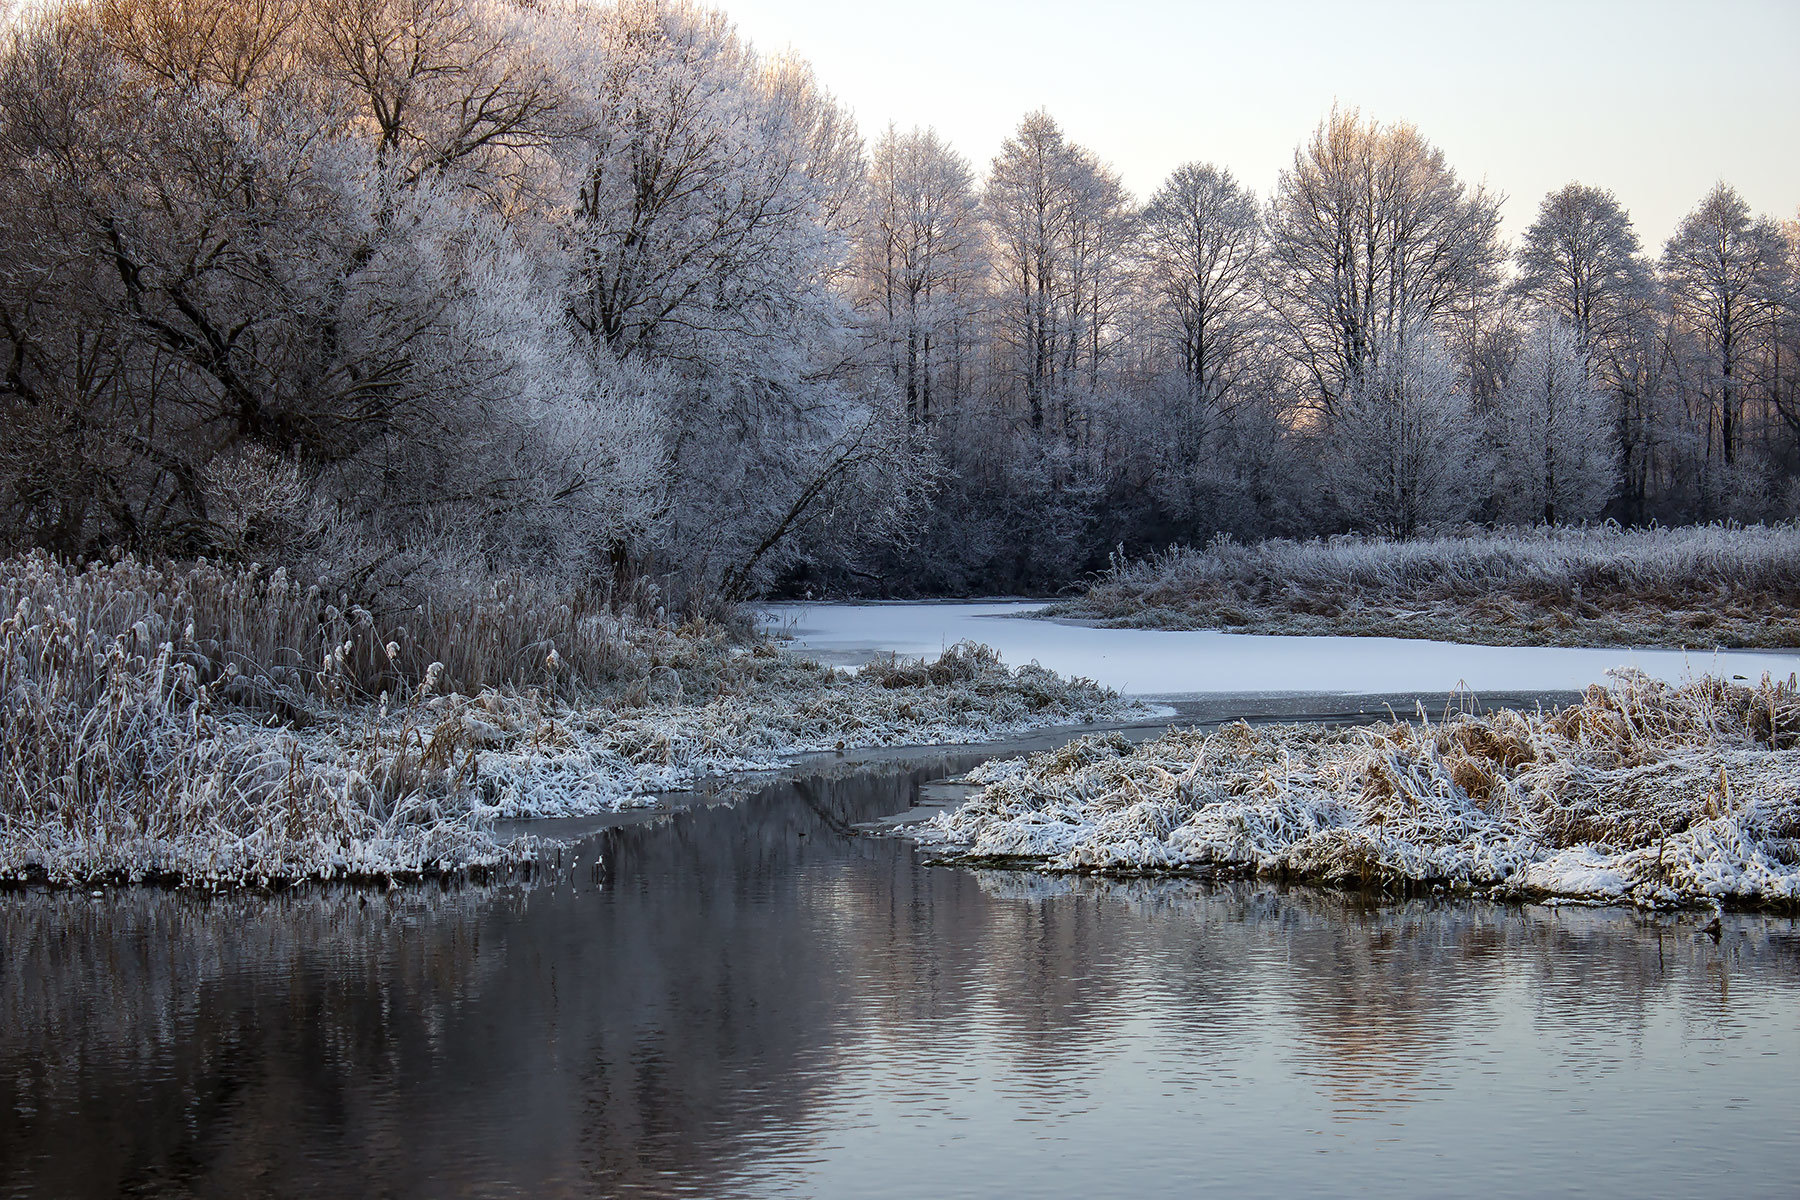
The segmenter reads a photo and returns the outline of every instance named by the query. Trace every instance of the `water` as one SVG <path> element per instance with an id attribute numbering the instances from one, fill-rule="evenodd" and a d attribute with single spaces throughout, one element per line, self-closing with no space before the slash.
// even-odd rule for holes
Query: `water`
<path id="1" fill-rule="evenodd" d="M 1793 1195 L 1800 1163 L 1791 1117 L 1800 1094 L 1800 929 L 1790 919 L 1729 915 L 1716 945 L 1696 918 L 1438 901 L 1384 907 L 1308 890 L 1243 884 L 1068 881 L 929 866 L 911 843 L 852 828 L 912 804 L 920 780 L 965 769 L 974 759 L 948 755 L 773 786 L 753 799 L 597 831 L 571 868 L 524 883 L 368 892 L 332 888 L 208 900 L 161 892 L 0 894 L 0 1196 L 1068 1196 L 1236 1193 Z"/>

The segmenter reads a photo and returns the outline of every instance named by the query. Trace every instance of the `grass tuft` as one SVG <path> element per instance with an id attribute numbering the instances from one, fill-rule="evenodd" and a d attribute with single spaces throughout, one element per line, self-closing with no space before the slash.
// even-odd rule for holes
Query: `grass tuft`
<path id="1" fill-rule="evenodd" d="M 1637 673 L 1618 673 L 1609 685 L 1590 687 L 1579 703 L 1549 713 L 1506 710 L 1345 729 L 1290 725 L 1173 731 L 1134 748 L 1115 739 L 1095 739 L 971 775 L 987 785 L 961 808 L 938 819 L 935 832 L 976 862 L 1007 861 L 1054 871 L 1143 872 L 1225 871 L 1397 892 L 1443 887 L 1517 898 L 1557 898 L 1659 905 L 1716 902 L 1793 909 L 1800 906 L 1800 691 L 1794 678 L 1742 687 L 1708 677 L 1674 688 Z"/>

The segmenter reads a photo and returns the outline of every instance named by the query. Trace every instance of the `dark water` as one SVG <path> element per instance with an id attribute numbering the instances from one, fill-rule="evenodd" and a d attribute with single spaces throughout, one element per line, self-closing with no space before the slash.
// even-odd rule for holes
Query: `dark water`
<path id="1" fill-rule="evenodd" d="M 324 891 L 206 901 L 170 894 L 0 895 L 0 1195 L 274 1196 L 348 1195 L 1032 1196 L 1366 1194 L 1794 1195 L 1799 1189 L 1800 929 L 1790 920 L 1729 916 L 1716 946 L 1694 919 L 1429 901 L 1382 908 L 1315 892 L 1243 885 L 1068 882 L 924 866 L 908 842 L 852 834 L 849 824 L 907 806 L 915 781 L 965 764 L 943 761 L 900 774 L 783 786 L 738 807 L 703 809 L 601 835 L 610 872 L 601 886 L 590 865 L 529 887 Z"/>

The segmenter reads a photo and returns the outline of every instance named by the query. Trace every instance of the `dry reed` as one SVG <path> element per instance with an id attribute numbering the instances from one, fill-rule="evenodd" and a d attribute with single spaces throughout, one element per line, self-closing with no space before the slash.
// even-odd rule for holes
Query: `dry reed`
<path id="1" fill-rule="evenodd" d="M 990 652 L 961 646 L 923 668 L 881 663 L 850 677 L 779 653 L 766 643 L 736 645 L 717 625 L 648 625 L 514 580 L 448 595 L 387 618 L 255 567 L 160 566 L 129 559 L 77 568 L 30 554 L 0 564 L 0 878 L 77 882 L 107 877 L 226 884 L 443 873 L 528 855 L 528 842 L 500 843 L 490 832 L 496 818 L 598 812 L 716 772 L 775 764 L 791 753 L 859 745 L 968 740 L 1109 714 L 1121 704 L 1110 691 L 1031 667 L 1009 672 Z"/>
<path id="2" fill-rule="evenodd" d="M 1117 626 L 1168 628 L 1225 628 L 1243 632 L 1406 636 L 1495 644 L 1787 647 L 1800 645 L 1800 526 L 1790 523 L 1770 526 L 1707 526 L 1627 530 L 1611 527 L 1507 530 L 1401 541 L 1350 536 L 1306 541 L 1274 540 L 1247 545 L 1220 538 L 1202 549 L 1176 548 L 1141 561 L 1118 561 L 1082 595 L 1053 609 L 1057 614 Z"/>
<path id="3" fill-rule="evenodd" d="M 1677 689 L 1635 673 L 1621 673 L 1577 704 L 1545 714 L 1506 710 L 1347 729 L 1287 725 L 1175 731 L 1137 747 L 1115 737 L 1092 739 L 1016 764 L 990 766 L 972 776 L 988 786 L 934 826 L 969 861 L 1100 872 L 1224 871 L 1397 891 L 1439 887 L 1517 898 L 1563 898 L 1645 905 L 1716 902 L 1794 908 L 1800 901 L 1800 698 L 1793 678 L 1744 687 L 1705 677 Z"/>

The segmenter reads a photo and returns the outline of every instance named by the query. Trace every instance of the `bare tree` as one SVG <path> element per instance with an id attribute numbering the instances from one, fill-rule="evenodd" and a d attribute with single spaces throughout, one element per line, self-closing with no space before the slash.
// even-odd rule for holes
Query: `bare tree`
<path id="1" fill-rule="evenodd" d="M 1683 219 L 1666 245 L 1662 263 L 1664 278 L 1677 318 L 1697 342 L 1700 359 L 1697 383 L 1707 415 L 1709 453 L 1715 437 L 1721 462 L 1728 471 L 1738 463 L 1744 398 L 1742 371 L 1754 337 L 1772 321 L 1782 281 L 1783 243 L 1776 223 L 1765 217 L 1753 217 L 1747 204 L 1734 189 L 1721 182 Z"/>
<path id="2" fill-rule="evenodd" d="M 1516 254 L 1518 274 L 1513 286 L 1518 294 L 1553 311 L 1570 327 L 1582 352 L 1594 362 L 1597 349 L 1619 333 L 1628 301 L 1651 286 L 1651 275 L 1629 217 L 1610 191 L 1572 182 L 1545 197 Z"/>
<path id="3" fill-rule="evenodd" d="M 939 406 L 963 394 L 971 370 L 970 355 L 983 271 L 977 201 L 970 165 L 941 141 L 934 131 L 914 129 L 903 134 L 890 127 L 875 145 L 867 183 L 865 213 L 857 237 L 858 305 L 872 325 L 885 367 L 902 394 L 908 419 L 931 423 Z"/>
<path id="4" fill-rule="evenodd" d="M 1028 113 L 993 162 L 982 202 L 994 245 L 991 254 L 997 293 L 997 338 L 1008 376 L 1022 395 L 1032 431 L 1042 431 L 1051 417 L 1053 429 L 1069 441 L 1078 436 L 1080 419 L 1073 402 L 1075 388 L 1085 386 L 1090 398 L 1100 391 L 1102 367 L 1115 350 L 1117 307 L 1122 298 L 1124 256 L 1131 234 L 1129 200 L 1115 172 L 1082 147 L 1070 143 L 1048 112 Z"/>
<path id="5" fill-rule="evenodd" d="M 169 86 L 199 89 L 221 89 L 244 95 L 296 77 L 306 8 L 302 0 L 98 0 L 92 16 L 107 46 L 126 64 Z"/>
<path id="6" fill-rule="evenodd" d="M 532 153 L 552 147 L 573 132 L 563 92 L 549 64 L 536 51 L 536 28 L 509 6 L 471 3 L 467 0 L 310 0 L 305 7 L 304 33 L 315 76 L 373 145 L 379 161 L 407 183 L 429 174 L 467 168 L 465 182 L 490 190 L 517 191 L 533 176 Z"/>
<path id="7" fill-rule="evenodd" d="M 1269 298 L 1291 339 L 1295 358 L 1311 381 L 1319 404 L 1328 412 L 1376 361 L 1383 346 L 1401 344 L 1397 332 L 1408 322 L 1443 323 L 1494 290 L 1502 254 L 1498 237 L 1499 199 L 1480 187 L 1470 191 L 1447 165 L 1442 153 L 1408 124 L 1385 126 L 1335 108 L 1282 172 L 1269 210 Z"/>
<path id="8" fill-rule="evenodd" d="M 1058 363 L 1059 317 L 1058 300 L 1067 268 L 1064 259 L 1071 204 L 1065 183 L 1073 153 L 1058 124 L 1041 109 L 1026 116 L 993 162 L 982 202 L 994 238 L 993 259 L 997 284 L 1001 289 L 998 336 L 1010 354 L 1010 370 L 1022 388 L 1032 430 L 1041 430 Z"/>
<path id="9" fill-rule="evenodd" d="M 1597 518 L 1617 488 L 1616 435 L 1607 400 L 1591 384 L 1587 362 L 1577 333 L 1559 318 L 1551 316 L 1527 332 L 1521 352 L 1502 391 L 1497 413 L 1496 498 L 1503 516 L 1517 522 L 1579 522 Z"/>
<path id="10" fill-rule="evenodd" d="M 1173 351 L 1187 385 L 1190 405 L 1202 411 L 1224 408 L 1245 370 L 1244 352 L 1254 334 L 1257 315 L 1256 268 L 1263 234 L 1257 199 L 1227 171 L 1206 164 L 1190 163 L 1177 168 L 1145 206 L 1141 225 L 1144 278 L 1155 313 L 1153 329 Z"/>

